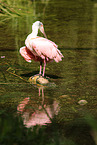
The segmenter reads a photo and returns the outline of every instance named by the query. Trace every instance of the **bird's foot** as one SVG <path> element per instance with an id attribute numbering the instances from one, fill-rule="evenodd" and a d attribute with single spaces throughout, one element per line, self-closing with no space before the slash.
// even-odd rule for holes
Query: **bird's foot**
<path id="1" fill-rule="evenodd" d="M 49 79 L 51 78 L 47 76 L 45 78 Z"/>
<path id="2" fill-rule="evenodd" d="M 41 74 L 35 74 L 37 75 L 33 75 L 36 76 L 41 76 Z"/>
<path id="3" fill-rule="evenodd" d="M 45 76 L 42 75 L 41 77 L 45 79 L 48 79 L 49 81 L 50 77 L 43 75 Z"/>

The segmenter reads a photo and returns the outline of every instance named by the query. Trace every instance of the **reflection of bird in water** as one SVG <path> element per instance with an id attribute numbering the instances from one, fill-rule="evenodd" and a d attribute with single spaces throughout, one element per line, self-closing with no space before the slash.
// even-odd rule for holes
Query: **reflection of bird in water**
<path id="1" fill-rule="evenodd" d="M 57 62 L 61 61 L 63 56 L 59 49 L 58 49 L 56 44 L 53 42 L 47 39 L 44 29 L 43 24 L 39 21 L 35 21 L 37 22 L 33 23 L 32 28 L 32 33 L 28 35 L 27 39 L 25 41 L 26 46 L 21 47 L 20 50 L 20 54 L 24 57 L 27 62 L 31 62 L 31 60 L 38 61 L 40 62 L 40 70 L 39 74 L 41 75 L 42 67 L 42 63 L 44 63 L 43 73 L 42 76 L 44 76 L 45 72 L 46 63 L 49 62 L 53 61 L 54 59 Z M 37 36 L 38 32 L 38 28 L 43 33 L 46 38 L 40 37 Z"/>
<path id="2" fill-rule="evenodd" d="M 57 115 L 59 110 L 59 104 L 58 102 L 54 100 L 53 103 L 54 104 L 49 105 L 45 104 L 44 101 L 44 94 L 43 89 L 44 88 L 40 88 L 39 91 L 39 97 L 41 94 L 40 92 L 41 90 L 42 89 L 42 100 L 41 105 L 39 103 L 38 108 L 36 107 L 37 103 L 36 101 L 36 105 L 34 102 L 34 107 L 33 105 L 31 110 L 31 105 L 29 109 L 29 106 L 27 110 L 26 109 L 25 110 L 26 106 L 30 100 L 28 99 L 30 98 L 26 98 L 22 101 L 20 103 L 17 107 L 18 113 L 21 113 L 24 121 L 24 123 L 28 128 L 31 127 L 33 128 L 33 126 L 38 125 L 47 125 L 45 124 L 53 122 L 51 121 L 55 114 L 56 115 Z"/>

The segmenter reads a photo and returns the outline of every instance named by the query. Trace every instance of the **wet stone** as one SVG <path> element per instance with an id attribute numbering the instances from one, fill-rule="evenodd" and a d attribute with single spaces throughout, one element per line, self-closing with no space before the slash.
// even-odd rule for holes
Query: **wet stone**
<path id="1" fill-rule="evenodd" d="M 33 84 L 37 84 L 46 85 L 49 83 L 48 79 L 45 78 L 41 76 L 37 75 L 33 76 L 31 76 L 28 81 Z"/>
<path id="2" fill-rule="evenodd" d="M 40 77 L 41 76 L 37 75 L 35 76 L 31 76 L 28 81 L 31 83 L 36 84 L 36 79 Z"/>
<path id="3" fill-rule="evenodd" d="M 43 77 L 38 77 L 40 78 L 37 78 L 36 82 L 40 84 L 44 85 L 49 83 L 48 79 L 47 79 Z"/>
<path id="4" fill-rule="evenodd" d="M 88 102 L 85 100 L 81 100 L 77 103 L 80 105 L 86 105 Z"/>

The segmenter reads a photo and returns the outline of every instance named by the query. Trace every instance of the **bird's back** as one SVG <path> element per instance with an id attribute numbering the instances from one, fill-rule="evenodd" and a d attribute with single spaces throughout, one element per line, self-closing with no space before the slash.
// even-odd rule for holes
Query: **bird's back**
<path id="1" fill-rule="evenodd" d="M 58 62 L 62 60 L 61 58 L 64 56 L 62 54 L 59 49 L 58 51 L 58 49 L 57 47 L 58 47 L 55 43 L 45 38 L 41 37 L 31 38 L 29 36 L 29 40 L 28 37 L 25 42 L 25 43 L 27 47 L 33 54 L 42 58 L 42 59 L 46 59 L 47 61 L 52 60 L 54 59 L 57 63 Z"/>

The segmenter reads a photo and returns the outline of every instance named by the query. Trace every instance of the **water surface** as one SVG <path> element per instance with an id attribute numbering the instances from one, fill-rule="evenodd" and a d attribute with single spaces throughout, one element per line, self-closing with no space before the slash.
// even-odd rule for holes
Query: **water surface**
<path id="1" fill-rule="evenodd" d="M 13 116 L 19 114 L 18 111 L 22 114 L 23 122 L 26 125 L 24 126 L 33 128 L 37 124 L 44 125 L 47 123 L 51 125 L 48 129 L 50 134 L 50 128 L 54 131 L 51 123 L 54 119 L 57 125 L 56 130 L 61 133 L 63 138 L 71 139 L 73 141 L 77 144 L 87 144 L 91 145 L 95 144 L 91 135 L 88 129 L 84 123 L 79 123 L 80 127 L 78 127 L 77 121 L 79 118 L 83 118 L 83 113 L 86 112 L 90 113 L 96 117 L 97 111 L 97 62 L 97 51 L 96 47 L 97 43 L 97 32 L 97 6 L 96 2 L 88 0 L 88 1 L 81 0 L 75 1 L 70 0 L 60 1 L 56 0 L 50 1 L 31 1 L 31 4 L 27 7 L 28 9 L 28 15 L 13 17 L 7 20 L 0 24 L 0 57 L 0 65 L 1 73 L 0 77 L 1 95 L 0 100 L 1 116 L 5 111 L 5 114 Z M 33 61 L 31 64 L 26 62 L 19 53 L 19 48 L 25 45 L 25 40 L 27 36 L 31 31 L 32 23 L 36 21 L 37 19 L 43 22 L 48 39 L 54 41 L 58 46 L 64 56 L 63 60 L 59 63 L 55 63 L 55 62 L 47 64 L 46 69 L 46 76 L 50 77 L 51 82 L 53 82 L 57 86 L 49 87 L 37 87 L 33 85 L 28 82 L 29 77 L 34 75 L 38 73 L 39 69 L 39 63 Z M 87 104 L 83 106 L 78 105 L 78 100 L 86 100 Z M 80 130 L 80 138 L 77 137 L 78 129 Z M 77 129 L 72 136 L 73 127 Z M 29 13 L 32 6 L 33 8 L 33 13 Z M 41 115 L 41 119 L 37 121 L 37 120 Z M 70 127 L 73 122 L 74 126 Z M 60 136 L 59 132 L 56 136 Z M 43 36 L 42 35 L 39 31 L 39 35 Z M 8 123 L 10 122 L 7 116 Z M 73 144 L 70 141 L 69 144 Z M 82 130 L 79 129 L 82 127 Z M 58 142 L 61 144 L 61 141 Z"/>

